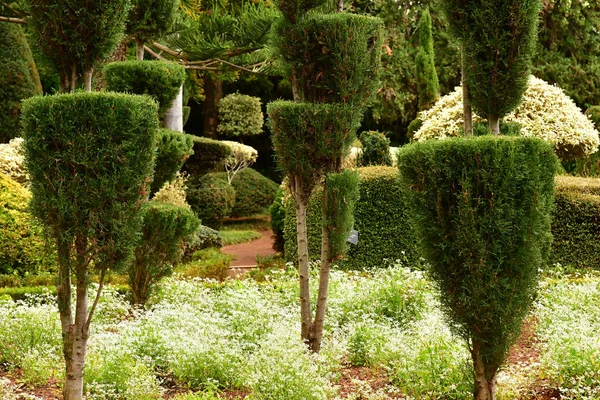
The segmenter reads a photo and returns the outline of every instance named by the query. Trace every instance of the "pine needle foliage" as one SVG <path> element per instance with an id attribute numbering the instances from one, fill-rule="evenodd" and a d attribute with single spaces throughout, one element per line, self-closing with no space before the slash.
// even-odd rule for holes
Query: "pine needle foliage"
<path id="1" fill-rule="evenodd" d="M 144 41 L 158 39 L 168 32 L 172 28 L 179 5 L 179 0 L 132 0 L 132 6 L 129 15 L 126 27 L 126 34 L 131 37 Z"/>
<path id="2" fill-rule="evenodd" d="M 392 160 L 390 152 L 390 140 L 383 133 L 375 131 L 367 131 L 360 134 L 360 139 L 362 146 L 362 152 L 360 155 L 359 162 L 360 166 L 370 166 L 379 165 L 392 166 Z"/>
<path id="3" fill-rule="evenodd" d="M 261 134 L 263 132 L 264 118 L 262 111 L 260 98 L 237 93 L 233 93 L 224 97 L 218 104 L 219 116 L 219 123 L 218 130 L 219 134 L 227 136 L 252 136 Z"/>
<path id="4" fill-rule="evenodd" d="M 193 140 L 191 135 L 165 129 L 160 129 L 158 134 L 157 151 L 154 176 L 151 188 L 152 193 L 156 193 L 159 190 L 166 184 L 174 180 L 185 162 L 193 153 Z"/>
<path id="5" fill-rule="evenodd" d="M 354 226 L 354 209 L 359 197 L 359 175 L 357 171 L 345 170 L 339 173 L 331 173 L 326 175 L 324 183 L 325 191 L 323 205 L 323 226 L 329 233 L 329 251 L 330 257 L 334 260 L 341 258 L 346 254 L 349 246 L 347 239 Z"/>
<path id="6" fill-rule="evenodd" d="M 154 98 L 159 104 L 159 114 L 163 115 L 166 110 L 170 108 L 178 94 L 181 86 L 186 78 L 185 68 L 177 63 L 165 61 L 142 61 L 130 60 L 132 61 L 115 62 L 105 65 L 103 71 L 105 79 L 106 89 L 111 91 L 135 94 L 147 94 Z"/>
<path id="7" fill-rule="evenodd" d="M 438 77 L 436 72 L 432 31 L 432 20 L 428 9 L 424 9 L 418 28 L 420 48 L 415 61 L 418 84 L 419 108 L 420 111 L 430 108 L 439 98 L 439 92 L 440 90 Z"/>
<path id="8" fill-rule="evenodd" d="M 476 371 L 482 367 L 487 382 L 495 384 L 495 376 L 508 355 L 508 351 L 519 335 L 523 320 L 532 305 L 538 284 L 539 269 L 545 267 L 552 239 L 550 228 L 554 194 L 554 176 L 557 160 L 550 145 L 536 138 L 498 137 L 486 136 L 466 139 L 462 138 L 413 144 L 403 149 L 398 156 L 401 185 L 406 195 L 409 215 L 420 245 L 421 254 L 431 266 L 430 274 L 439 287 L 442 307 L 455 332 L 467 342 L 472 353 Z"/>
<path id="9" fill-rule="evenodd" d="M 297 80 L 301 100 L 322 103 L 339 103 L 352 104 L 362 107 L 366 106 L 378 84 L 377 78 L 381 69 L 380 54 L 382 43 L 382 21 L 377 18 L 345 13 L 323 14 L 310 13 L 293 24 L 283 18 L 274 31 L 275 43 L 285 64 L 292 70 Z"/>

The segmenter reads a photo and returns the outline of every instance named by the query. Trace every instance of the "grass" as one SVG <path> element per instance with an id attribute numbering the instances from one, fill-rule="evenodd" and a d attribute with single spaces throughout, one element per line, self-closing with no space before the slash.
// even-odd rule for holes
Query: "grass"
<path id="1" fill-rule="evenodd" d="M 238 219 L 227 219 L 224 223 L 221 231 L 231 231 L 235 230 L 240 231 L 262 231 L 271 229 L 270 220 L 270 215 L 257 215 L 255 216 Z"/>
<path id="2" fill-rule="evenodd" d="M 219 233 L 221 233 L 223 240 L 224 246 L 231 245 L 240 244 L 250 242 L 261 238 L 261 234 L 258 232 L 250 230 L 223 230 Z"/>

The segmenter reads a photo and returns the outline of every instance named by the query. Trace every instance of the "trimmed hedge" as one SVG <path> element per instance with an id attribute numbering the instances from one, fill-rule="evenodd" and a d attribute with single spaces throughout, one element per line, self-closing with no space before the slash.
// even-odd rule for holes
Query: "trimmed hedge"
<path id="1" fill-rule="evenodd" d="M 154 176 L 151 188 L 152 194 L 161 189 L 166 182 L 171 182 L 182 167 L 187 158 L 193 154 L 193 140 L 191 135 L 165 129 L 160 129 L 159 132 L 157 146 L 157 153 Z"/>
<path id="2" fill-rule="evenodd" d="M 188 204 L 201 220 L 202 224 L 214 229 L 219 229 L 224 219 L 230 214 L 235 202 L 235 189 L 225 180 L 219 178 L 213 174 L 207 174 L 200 177 L 191 177 L 188 181 L 186 195 Z"/>
<path id="3" fill-rule="evenodd" d="M 577 268 L 591 268 L 600 269 L 600 178 L 588 178 L 561 176 L 556 178 L 555 208 L 552 229 L 554 240 L 549 262 L 549 268 L 556 263 Z"/>
<path id="4" fill-rule="evenodd" d="M 27 209 L 31 196 L 30 192 L 4 174 L 0 173 L 0 274 L 11 274 L 16 273 L 21 275 L 38 273 L 42 270 L 50 271 L 56 268 L 56 254 L 44 244 L 43 230 L 29 213 Z"/>
<path id="5" fill-rule="evenodd" d="M 203 137 L 192 136 L 193 142 L 193 153 L 186 161 L 183 167 L 183 171 L 188 173 L 193 176 L 199 177 L 213 171 L 224 162 L 225 158 L 231 154 L 231 150 L 230 147 L 217 140 Z"/>
<path id="6" fill-rule="evenodd" d="M 250 96 L 236 93 L 225 96 L 225 97 L 219 101 L 218 106 L 220 123 L 219 121 L 218 133 L 225 136 L 252 136 L 259 135 L 263 132 L 264 118 L 262 111 L 260 98 Z"/>
<path id="7" fill-rule="evenodd" d="M 235 190 L 235 194 L 236 200 L 232 210 L 230 216 L 235 217 L 245 217 L 257 214 L 262 213 L 272 204 L 275 199 L 278 187 L 277 183 L 264 176 L 252 168 L 246 168 L 235 175 L 231 184 Z M 216 173 L 214 176 L 224 180 L 228 179 L 225 173 Z"/>
<path id="8" fill-rule="evenodd" d="M 390 152 L 390 140 L 383 133 L 376 131 L 365 131 L 360 136 L 360 140 L 362 144 L 362 152 L 359 159 L 359 166 L 375 166 L 379 165 L 392 166 L 392 160 Z"/>
<path id="9" fill-rule="evenodd" d="M 338 263 L 340 267 L 350 269 L 362 269 L 381 266 L 386 259 L 392 261 L 398 259 L 408 262 L 412 267 L 419 261 L 416 249 L 416 241 L 412 233 L 412 228 L 408 223 L 401 190 L 398 181 L 398 168 L 378 166 L 359 168 L 360 183 L 359 187 L 360 197 L 355 207 L 355 229 L 360 232 L 357 246 L 351 245 L 346 258 Z M 320 258 L 321 236 L 321 206 L 320 202 L 322 187 L 318 186 L 310 199 L 307 215 L 310 260 L 316 260 Z M 284 194 L 285 217 L 284 224 L 285 254 L 286 261 L 297 262 L 297 249 L 295 207 L 294 200 L 285 189 Z"/>
<path id="10" fill-rule="evenodd" d="M 186 77 L 185 68 L 181 65 L 173 62 L 161 61 L 133 61 L 114 62 L 105 65 L 103 71 L 105 79 L 106 89 L 109 91 L 121 92 L 135 94 L 147 94 L 154 98 L 159 104 L 159 115 L 163 115 L 166 110 L 170 108 L 173 102 L 179 93 L 180 88 Z"/>

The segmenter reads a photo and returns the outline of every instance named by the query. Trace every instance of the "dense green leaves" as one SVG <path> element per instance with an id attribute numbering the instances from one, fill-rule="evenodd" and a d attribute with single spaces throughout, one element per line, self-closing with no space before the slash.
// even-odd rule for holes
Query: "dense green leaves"
<path id="1" fill-rule="evenodd" d="M 368 131 L 361 133 L 360 138 L 362 145 L 362 152 L 359 159 L 359 165 L 364 166 L 381 165 L 392 166 L 392 161 L 390 151 L 390 140 L 383 133 L 374 131 Z"/>
<path id="2" fill-rule="evenodd" d="M 78 252 L 93 255 L 95 267 L 102 269 L 123 266 L 132 254 L 140 228 L 139 206 L 146 199 L 153 172 L 158 125 L 156 104 L 148 97 L 111 93 L 78 93 L 57 96 L 37 97 L 25 101 L 23 107 L 23 129 L 26 164 L 30 177 L 32 195 L 31 211 L 63 246 L 71 246 L 78 239 Z"/>
<path id="3" fill-rule="evenodd" d="M 179 6 L 179 0 L 132 0 L 132 5 L 126 27 L 126 34 L 136 39 L 147 40 L 158 39 L 169 31 L 175 19 L 176 13 Z"/>
<path id="4" fill-rule="evenodd" d="M 231 153 L 230 147 L 216 140 L 202 137 L 193 136 L 193 153 L 186 161 L 183 168 L 184 171 L 195 177 L 199 177 L 212 171 L 217 167 L 222 165 L 226 157 L 228 157 Z"/>
<path id="5" fill-rule="evenodd" d="M 274 202 L 277 191 L 278 185 L 252 168 L 245 168 L 235 175 L 231 182 L 235 192 L 235 204 L 230 215 L 233 217 L 247 217 L 262 213 Z M 214 176 L 227 181 L 226 173 L 217 173 Z"/>
<path id="6" fill-rule="evenodd" d="M 420 45 L 418 54 L 415 60 L 418 83 L 419 109 L 424 110 L 432 106 L 439 97 L 439 83 L 435 65 L 434 50 L 432 32 L 432 23 L 431 16 L 427 8 L 423 13 L 419 23 L 418 31 L 419 35 L 419 41 Z"/>
<path id="7" fill-rule="evenodd" d="M 153 97 L 159 104 L 159 111 L 161 115 L 170 107 L 177 96 L 182 85 L 186 77 L 185 70 L 183 66 L 173 62 L 159 61 L 126 61 L 111 63 L 106 65 L 103 69 L 107 90 L 135 94 L 147 94 Z"/>
<path id="8" fill-rule="evenodd" d="M 250 96 L 236 93 L 224 97 L 218 104 L 219 116 L 219 120 L 218 133 L 225 136 L 252 136 L 261 134 L 263 131 L 264 119 L 262 111 L 260 98 Z"/>
<path id="9" fill-rule="evenodd" d="M 471 139 L 452 139 L 414 144 L 405 147 L 398 156 L 401 184 L 408 198 L 407 204 L 422 255 L 430 265 L 429 273 L 440 289 L 442 306 L 455 331 L 470 344 L 474 357 L 481 357 L 485 371 L 485 379 L 492 379 L 506 358 L 509 348 L 518 337 L 523 319 L 530 309 L 538 284 L 538 271 L 545 266 L 551 242 L 550 225 L 554 191 L 553 177 L 557 160 L 550 145 L 538 139 L 509 137 L 494 138 L 488 136 Z"/>
<path id="10" fill-rule="evenodd" d="M 354 226 L 354 212 L 357 201 L 359 197 L 359 174 L 355 171 L 345 170 L 340 173 L 333 173 L 327 174 L 324 181 L 323 212 L 323 226 L 329 235 L 329 245 L 328 254 L 333 261 L 344 256 L 347 250 L 349 245 L 347 241 L 349 235 Z"/>
<path id="11" fill-rule="evenodd" d="M 20 136 L 20 127 L 19 120 L 21 108 L 21 100 L 25 99 L 42 92 L 40 80 L 28 43 L 20 25 L 0 21 L 0 143 L 7 142 L 11 139 Z"/>
<path id="12" fill-rule="evenodd" d="M 193 152 L 193 140 L 191 135 L 165 129 L 161 129 L 159 132 L 157 147 L 157 154 L 155 166 L 154 178 L 151 189 L 153 193 L 161 189 L 165 183 L 170 182 L 174 179 L 186 160 Z"/>
<path id="13" fill-rule="evenodd" d="M 213 174 L 207 174 L 201 177 L 191 176 L 187 184 L 188 188 L 186 194 L 187 200 L 192 209 L 201 220 L 202 224 L 215 229 L 219 229 L 224 219 L 230 215 L 236 200 L 236 196 L 235 189 L 225 180 L 221 179 Z"/>

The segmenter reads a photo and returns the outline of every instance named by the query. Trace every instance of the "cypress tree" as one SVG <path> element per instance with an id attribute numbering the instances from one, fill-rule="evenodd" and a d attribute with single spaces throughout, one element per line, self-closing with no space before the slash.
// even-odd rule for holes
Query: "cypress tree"
<path id="1" fill-rule="evenodd" d="M 11 23 L 0 22 L 0 142 L 4 143 L 19 135 L 20 128 L 19 121 L 22 100 L 41 93 L 42 89 L 38 72 L 25 36 L 20 25 Z"/>
<path id="2" fill-rule="evenodd" d="M 435 66 L 431 16 L 428 9 L 425 9 L 420 20 L 418 29 L 420 46 L 416 60 L 416 64 L 418 84 L 419 110 L 423 111 L 431 107 L 439 99 L 439 82 Z"/>

